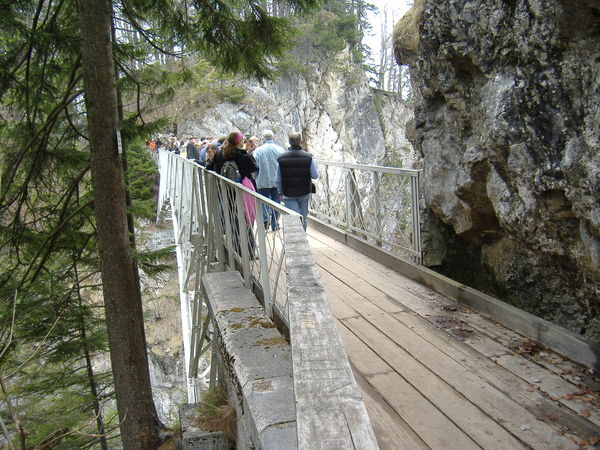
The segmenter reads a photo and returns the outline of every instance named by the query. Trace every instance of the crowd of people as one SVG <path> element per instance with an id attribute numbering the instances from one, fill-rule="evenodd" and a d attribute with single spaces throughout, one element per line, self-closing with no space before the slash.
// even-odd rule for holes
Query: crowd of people
<path id="1" fill-rule="evenodd" d="M 173 136 L 163 139 L 149 139 L 145 145 L 153 152 L 163 148 L 177 154 L 185 153 L 185 157 L 213 171 L 240 183 L 277 203 L 281 203 L 302 216 L 304 230 L 306 230 L 310 194 L 314 192 L 312 180 L 318 178 L 318 171 L 311 154 L 303 149 L 301 133 L 293 132 L 289 135 L 289 146 L 287 151 L 274 142 L 274 132 L 267 129 L 262 132 L 260 141 L 256 136 L 244 136 L 240 131 L 233 131 L 226 136 L 218 138 L 197 138 L 192 136 L 186 141 L 182 141 Z M 264 228 L 275 231 L 279 229 L 279 212 L 263 204 Z"/>

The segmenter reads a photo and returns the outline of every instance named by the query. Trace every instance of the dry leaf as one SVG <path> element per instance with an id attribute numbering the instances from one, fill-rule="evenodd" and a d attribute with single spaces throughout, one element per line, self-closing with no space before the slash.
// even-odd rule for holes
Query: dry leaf
<path id="1" fill-rule="evenodd" d="M 600 443 L 600 438 L 593 438 L 579 442 L 579 445 L 592 446 L 596 445 L 599 441 Z"/>

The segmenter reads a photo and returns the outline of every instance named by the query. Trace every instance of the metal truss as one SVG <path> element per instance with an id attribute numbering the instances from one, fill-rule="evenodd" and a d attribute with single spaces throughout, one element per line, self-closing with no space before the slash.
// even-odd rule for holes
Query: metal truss
<path id="1" fill-rule="evenodd" d="M 310 215 L 345 232 L 351 233 L 372 245 L 380 247 L 398 256 L 408 258 L 420 265 L 422 258 L 419 210 L 419 171 L 415 170 L 324 161 L 316 160 L 320 175 L 316 183 L 316 193 L 311 200 Z"/>
<path id="2" fill-rule="evenodd" d="M 246 285 L 263 304 L 268 316 L 287 324 L 287 298 L 284 235 L 283 226 L 277 231 L 267 231 L 262 223 L 270 221 L 270 214 L 301 216 L 296 213 L 232 181 L 181 157 L 163 150 L 159 152 L 158 161 L 160 175 L 159 204 L 159 218 L 170 209 L 174 230 L 179 279 L 185 363 L 188 381 L 188 396 L 190 403 L 199 399 L 197 383 L 199 358 L 210 349 L 212 357 L 210 379 L 211 386 L 217 378 L 217 370 L 213 320 L 202 296 L 200 285 L 203 274 L 212 271 L 237 270 L 242 274 Z"/>

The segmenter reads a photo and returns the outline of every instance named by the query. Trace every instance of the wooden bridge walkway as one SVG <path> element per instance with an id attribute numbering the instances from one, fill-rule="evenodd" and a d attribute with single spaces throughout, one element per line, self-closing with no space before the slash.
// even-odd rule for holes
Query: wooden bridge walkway
<path id="1" fill-rule="evenodd" d="M 309 241 L 347 353 L 366 404 L 381 449 L 470 449 L 474 448 L 497 449 L 533 448 L 537 449 L 588 448 L 600 442 L 600 380 L 582 367 L 558 355 L 431 290 L 354 250 L 309 227 Z"/>

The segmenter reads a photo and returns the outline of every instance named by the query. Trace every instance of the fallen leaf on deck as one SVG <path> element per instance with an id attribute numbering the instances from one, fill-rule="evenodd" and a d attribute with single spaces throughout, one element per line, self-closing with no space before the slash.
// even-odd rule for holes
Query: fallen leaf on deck
<path id="1" fill-rule="evenodd" d="M 600 443 L 600 438 L 593 438 L 579 442 L 579 445 L 592 446 L 596 445 L 599 441 Z"/>

